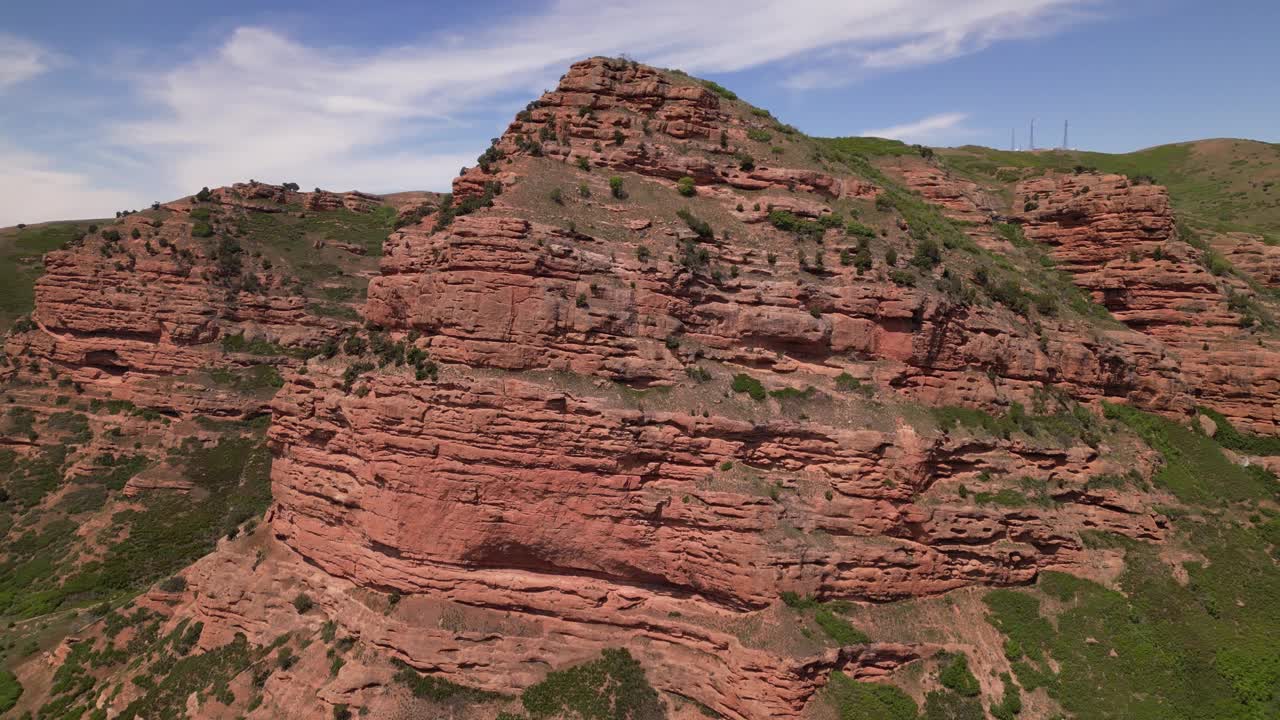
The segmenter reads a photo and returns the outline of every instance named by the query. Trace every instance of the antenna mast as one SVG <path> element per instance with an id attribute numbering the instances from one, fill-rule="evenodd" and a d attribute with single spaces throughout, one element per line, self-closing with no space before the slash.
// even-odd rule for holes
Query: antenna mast
<path id="1" fill-rule="evenodd" d="M 1011 128 L 1010 143 L 1010 151 L 1016 151 L 1016 130 L 1013 128 Z"/>
<path id="2" fill-rule="evenodd" d="M 1067 151 L 1068 147 L 1068 133 L 1069 121 L 1064 119 L 1063 139 L 1062 144 L 1062 149 Z"/>
<path id="3" fill-rule="evenodd" d="M 1035 147 L 1034 142 L 1034 135 L 1035 119 L 1031 118 L 1030 127 L 1029 150 L 1034 151 Z"/>

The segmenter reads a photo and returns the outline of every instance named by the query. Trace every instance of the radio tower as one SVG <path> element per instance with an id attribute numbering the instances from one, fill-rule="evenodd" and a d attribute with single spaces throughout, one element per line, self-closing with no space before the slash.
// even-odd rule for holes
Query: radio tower
<path id="1" fill-rule="evenodd" d="M 1062 146 L 1063 151 L 1068 149 L 1068 131 L 1069 121 L 1065 120 L 1064 121 L 1063 137 Z"/>
<path id="2" fill-rule="evenodd" d="M 1016 130 L 1013 128 L 1011 128 L 1011 132 L 1010 151 L 1016 151 Z"/>
<path id="3" fill-rule="evenodd" d="M 1034 141 L 1034 134 L 1035 120 L 1036 119 L 1032 118 L 1030 124 L 1029 150 L 1033 152 L 1035 148 Z"/>

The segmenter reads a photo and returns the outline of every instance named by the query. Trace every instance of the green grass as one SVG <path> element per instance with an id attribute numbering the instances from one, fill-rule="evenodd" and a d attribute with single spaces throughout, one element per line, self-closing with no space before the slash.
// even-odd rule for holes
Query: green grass
<path id="1" fill-rule="evenodd" d="M 1221 414 L 1209 408 L 1201 407 L 1197 411 L 1213 420 L 1217 428 L 1213 439 L 1223 447 L 1229 449 L 1252 455 L 1280 455 L 1280 437 L 1254 435 L 1240 432 Z"/>
<path id="2" fill-rule="evenodd" d="M 832 612 L 831 608 L 819 607 L 814 613 L 814 620 L 829 637 L 841 646 L 863 644 L 870 642 L 867 635 L 854 627 L 846 620 Z"/>
<path id="3" fill-rule="evenodd" d="M 57 249 L 77 237 L 87 227 L 87 223 L 48 223 L 40 226 L 8 231 L 0 235 L 0 334 L 7 332 L 16 319 L 31 312 L 34 307 L 34 284 L 43 271 L 41 259 L 44 253 Z"/>
<path id="4" fill-rule="evenodd" d="M 840 137 L 836 138 L 822 138 L 822 142 L 842 151 L 867 157 L 915 155 L 919 153 L 918 148 L 896 140 L 873 137 Z"/>
<path id="5" fill-rule="evenodd" d="M 23 691 L 23 687 L 11 671 L 4 670 L 0 670 L 0 714 L 4 713 L 11 709 L 17 702 L 21 696 Z"/>

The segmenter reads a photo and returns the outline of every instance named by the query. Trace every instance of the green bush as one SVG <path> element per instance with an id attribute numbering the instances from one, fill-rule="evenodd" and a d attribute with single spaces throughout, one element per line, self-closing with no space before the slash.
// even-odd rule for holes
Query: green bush
<path id="1" fill-rule="evenodd" d="M 942 258 L 941 253 L 941 248 L 936 241 L 931 238 L 924 238 L 917 241 L 914 254 L 910 262 L 913 266 L 925 271 L 929 271 L 940 263 Z"/>
<path id="2" fill-rule="evenodd" d="M 626 197 L 626 193 L 623 186 L 623 179 L 619 176 L 611 176 L 608 180 L 612 196 L 618 199 L 622 199 Z"/>
<path id="3" fill-rule="evenodd" d="M 691 197 L 696 194 L 695 182 L 693 178 L 688 176 L 684 176 L 679 179 L 677 183 L 677 190 L 682 196 Z"/>
<path id="4" fill-rule="evenodd" d="M 966 655 L 962 653 L 942 657 L 944 664 L 939 676 L 939 682 L 945 687 L 963 696 L 970 697 L 977 696 L 980 692 L 980 687 L 977 680 L 969 669 Z"/>
<path id="5" fill-rule="evenodd" d="M 702 80 L 703 85 L 716 94 L 723 98 L 730 100 L 737 100 L 738 96 L 733 92 L 721 85 L 711 80 Z"/>
<path id="6" fill-rule="evenodd" d="M 833 671 L 829 676 L 826 696 L 834 706 L 840 720 L 918 720 L 918 709 L 912 698 L 896 687 L 888 684 L 856 681 L 838 671 Z"/>
<path id="7" fill-rule="evenodd" d="M 543 681 L 526 689 L 520 699 L 531 718 L 573 717 L 582 720 L 658 720 L 666 715 L 662 702 L 646 678 L 642 666 L 624 649 L 604 649 L 601 659 L 571 668 L 550 672 Z"/>
<path id="8" fill-rule="evenodd" d="M 681 209 L 676 213 L 695 234 L 702 240 L 711 240 L 714 236 L 714 232 L 708 223 L 696 217 L 687 209 Z"/>
<path id="9" fill-rule="evenodd" d="M 311 610 L 314 606 L 314 601 L 305 593 L 300 593 L 291 601 L 296 610 L 300 614 L 304 614 Z"/>
<path id="10" fill-rule="evenodd" d="M 765 130 L 757 128 L 749 128 L 747 131 L 748 138 L 757 142 L 767 142 L 771 140 L 772 134 Z"/>
<path id="11" fill-rule="evenodd" d="M 760 381 L 744 373 L 738 373 L 733 379 L 731 387 L 734 392 L 741 393 L 747 393 L 753 400 L 762 401 L 766 398 L 766 392 Z"/>

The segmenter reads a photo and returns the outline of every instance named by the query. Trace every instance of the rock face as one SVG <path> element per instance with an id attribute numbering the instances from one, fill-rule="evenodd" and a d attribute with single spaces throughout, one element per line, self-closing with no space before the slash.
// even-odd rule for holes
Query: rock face
<path id="1" fill-rule="evenodd" d="M 899 400 L 998 407 L 1055 392 L 1091 403 L 1107 397 L 1174 413 L 1191 407 L 1176 364 L 1157 340 L 1129 330 L 1085 333 L 1076 321 L 1047 320 L 1038 329 L 999 306 L 959 305 L 934 291 L 894 285 L 883 266 L 864 275 L 845 265 L 805 275 L 797 261 L 771 252 L 795 242 L 764 222 L 768 206 L 820 218 L 833 198 L 874 198 L 877 189 L 865 180 L 804 168 L 743 168 L 716 138 L 748 137 L 749 126 L 704 87 L 674 85 L 649 68 L 599 59 L 576 64 L 558 87 L 521 115 L 482 163 L 455 180 L 455 197 L 491 200 L 494 206 L 451 217 L 429 212 L 387 239 L 381 274 L 371 282 L 365 316 L 373 326 L 443 364 L 436 382 L 415 379 L 413 371 L 338 359 L 291 374 L 274 403 L 274 537 L 310 564 L 352 585 L 510 613 L 533 630 L 493 634 L 481 645 L 456 632 L 407 630 L 374 617 L 347 626 L 418 668 L 494 690 L 513 691 L 538 680 L 545 668 L 622 643 L 644 660 L 656 685 L 736 718 L 796 717 L 830 668 L 858 669 L 878 648 L 840 648 L 812 657 L 748 643 L 718 629 L 776 609 L 784 591 L 827 599 L 882 601 L 979 584 L 1026 583 L 1041 569 L 1085 563 L 1081 530 L 1103 529 L 1150 541 L 1163 537 L 1163 521 L 1139 495 L 1090 489 L 1089 479 L 1126 470 L 1109 448 L 977 437 L 829 411 L 788 411 L 787 391 L 840 404 L 837 375 L 892 389 Z M 641 204 L 598 206 L 621 235 L 605 238 L 550 223 L 531 211 L 530 178 L 581 165 L 641 175 L 670 194 L 672 178 L 694 177 L 702 201 L 755 228 L 743 236 L 702 238 L 715 260 L 698 258 L 688 229 Z M 1044 506 L 974 507 L 959 484 L 982 488 L 994 477 L 1020 477 L 1043 490 Z M 723 390 L 741 369 L 757 373 L 780 397 L 763 403 Z M 778 193 L 767 202 L 743 191 Z"/>
<path id="2" fill-rule="evenodd" d="M 1264 322 L 1266 313 L 1248 282 L 1211 254 L 1209 246 L 1198 247 L 1179 237 L 1164 187 L 1135 183 L 1121 175 L 1076 174 L 1052 175 L 1021 182 L 1016 189 L 1027 238 L 1049 245 L 1059 266 L 1126 325 L 1158 339 L 1178 361 L 1187 385 L 1195 388 L 1197 402 L 1210 406 L 1252 431 L 1272 434 L 1280 430 L 1280 369 L 1280 345 L 1267 336 L 1255 334 L 1250 327 Z M 1221 237 L 1213 243 L 1240 270 L 1266 285 L 1272 281 L 1273 248 L 1245 237 Z"/>
<path id="3" fill-rule="evenodd" d="M 167 205 L 160 219 L 131 218 L 47 258 L 32 329 L 10 340 L 95 388 L 179 413 L 250 414 L 255 408 L 157 383 L 209 365 L 229 336 L 325 350 L 306 360 L 280 359 L 285 384 L 270 402 L 273 498 L 265 534 L 229 541 L 188 570 L 183 594 L 143 598 L 167 616 L 204 622 L 199 646 L 211 650 L 239 634 L 264 647 L 286 632 L 316 633 L 325 617 L 364 646 L 433 676 L 509 694 L 610 647 L 626 646 L 657 688 L 732 718 L 800 717 L 832 669 L 874 678 L 941 649 L 924 643 L 835 642 L 802 635 L 786 602 L 804 598 L 872 604 L 983 585 L 1027 584 L 1046 568 L 1091 573 L 1099 556 L 1083 539 L 1100 530 L 1151 543 L 1166 538 L 1165 495 L 1146 486 L 1156 456 L 1122 432 L 1102 437 L 1090 408 L 1108 400 L 1178 417 L 1203 402 L 1248 429 L 1276 431 L 1277 359 L 1239 327 L 1251 312 L 1243 280 L 1216 274 L 1203 250 L 1180 241 L 1163 189 L 1108 175 L 1045 176 L 1018 186 L 1016 215 L 1028 238 L 1049 247 L 1057 264 L 1123 323 L 1094 324 L 1080 313 L 1019 312 L 964 291 L 976 257 L 1008 249 L 997 198 L 920 158 L 901 160 L 889 173 L 949 217 L 964 222 L 972 248 L 947 248 L 949 267 L 912 255 L 921 227 L 882 207 L 889 181 L 828 162 L 786 128 L 693 80 L 624 61 L 598 58 L 578 63 L 454 182 L 452 197 L 406 195 L 368 291 L 363 327 L 307 312 L 307 299 L 284 292 L 287 280 L 258 262 L 229 271 L 228 252 L 200 241 L 211 204 L 229 236 L 234 218 L 370 212 L 380 198 L 246 183 Z M 333 669 L 316 666 L 269 678 L 252 718 L 329 716 L 341 704 L 389 716 L 367 689 L 389 681 L 372 663 Z M 128 494 L 195 491 L 180 479 L 143 472 L 128 483 Z M 288 602 L 303 591 L 322 612 L 309 613 Z M 847 213 L 877 227 L 842 224 Z"/>
<path id="4" fill-rule="evenodd" d="M 229 354 L 216 343 L 234 335 L 287 347 L 313 347 L 337 336 L 345 323 L 308 312 L 308 299 L 291 290 L 284 270 L 253 258 L 237 245 L 220 244 L 211 227 L 226 235 L 243 234 L 240 225 L 250 214 L 296 212 L 289 208 L 346 209 L 368 213 L 378 198 L 364 194 L 300 193 L 261 183 L 243 183 L 211 191 L 207 203 L 186 199 L 170 203 L 147 214 L 131 214 L 80 239 L 67 248 L 45 254 L 45 272 L 35 286 L 34 331 L 11 337 L 7 349 L 13 355 L 33 354 L 69 372 L 72 380 L 124 399 L 138 400 L 147 391 L 130 380 L 182 375 L 204 367 L 226 364 Z M 203 404 L 201 397 L 191 397 L 191 410 Z M 175 403 L 158 402 L 158 407 L 173 408 Z M 153 405 L 159 398 L 149 397 L 142 404 Z"/>

